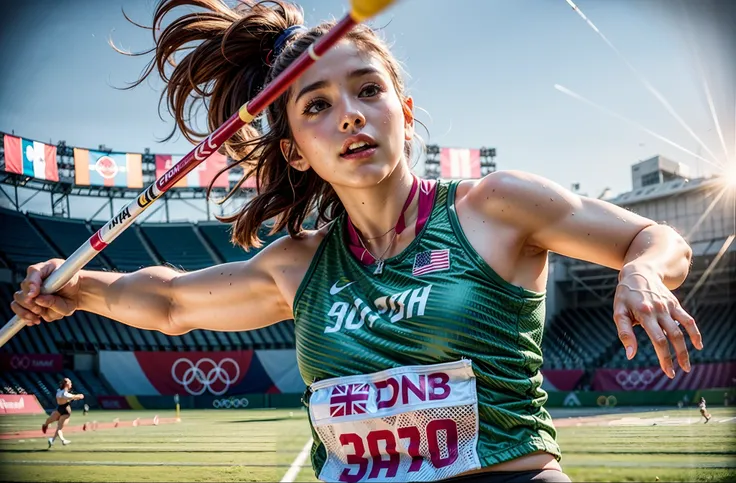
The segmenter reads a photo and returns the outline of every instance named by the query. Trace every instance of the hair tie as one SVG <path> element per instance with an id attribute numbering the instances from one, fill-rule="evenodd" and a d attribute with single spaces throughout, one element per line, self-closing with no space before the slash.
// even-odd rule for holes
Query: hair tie
<path id="1" fill-rule="evenodd" d="M 295 25 L 290 27 L 289 27 L 280 33 L 280 35 L 276 39 L 272 51 L 272 60 L 280 54 L 290 38 L 299 33 L 308 31 L 307 27 L 303 25 Z"/>

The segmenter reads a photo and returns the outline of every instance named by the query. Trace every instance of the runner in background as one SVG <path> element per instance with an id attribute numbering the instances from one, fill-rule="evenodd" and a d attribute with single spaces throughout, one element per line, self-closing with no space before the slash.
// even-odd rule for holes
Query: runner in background
<path id="1" fill-rule="evenodd" d="M 63 428 L 71 416 L 71 401 L 84 399 L 84 394 L 71 394 L 72 383 L 69 378 L 64 378 L 60 383 L 56 395 L 57 408 L 50 415 L 42 426 L 42 431 L 45 435 L 49 425 L 57 421 L 57 427 L 54 436 L 48 439 L 48 446 L 50 450 L 56 439 L 59 438 L 64 446 L 71 442 L 64 438 L 62 431 Z"/>
<path id="2" fill-rule="evenodd" d="M 707 411 L 706 405 L 706 401 L 704 397 L 701 397 L 698 406 L 700 410 L 701 415 L 705 418 L 705 423 L 703 424 L 707 424 L 711 418 L 711 414 Z"/>

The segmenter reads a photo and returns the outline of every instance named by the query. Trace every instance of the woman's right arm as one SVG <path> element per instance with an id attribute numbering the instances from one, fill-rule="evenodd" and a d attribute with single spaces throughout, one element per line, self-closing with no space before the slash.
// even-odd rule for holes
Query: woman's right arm
<path id="1" fill-rule="evenodd" d="M 76 310 L 82 310 L 98 314 L 137 328 L 160 331 L 169 335 L 179 335 L 194 329 L 204 329 L 222 331 L 237 331 L 257 329 L 292 317 L 291 305 L 284 296 L 282 288 L 285 270 L 293 270 L 296 278 L 309 263 L 309 250 L 299 250 L 294 240 L 278 240 L 248 261 L 229 263 L 191 272 L 180 272 L 165 266 L 148 267 L 128 274 L 91 271 L 81 271 L 59 293 L 52 295 L 38 295 L 41 282 L 61 264 L 61 260 L 53 260 L 29 267 L 27 276 L 14 296 L 13 311 L 31 324 L 60 319 Z"/>

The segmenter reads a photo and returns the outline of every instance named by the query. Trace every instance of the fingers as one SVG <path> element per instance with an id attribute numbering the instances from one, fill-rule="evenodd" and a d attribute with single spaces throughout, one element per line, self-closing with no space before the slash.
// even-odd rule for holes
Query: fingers
<path id="1" fill-rule="evenodd" d="M 18 302 L 14 300 L 10 305 L 13 312 L 28 325 L 36 325 L 40 322 L 40 318 L 35 314 L 29 310 L 21 306 Z"/>
<path id="2" fill-rule="evenodd" d="M 58 314 L 59 318 L 71 315 L 74 311 L 76 307 L 66 298 L 53 295 L 42 295 L 36 298 L 35 303 L 40 306 L 45 308 Z"/>
<path id="3" fill-rule="evenodd" d="M 43 281 L 50 276 L 63 261 L 59 259 L 52 259 L 45 262 L 28 266 L 26 277 L 21 283 L 21 290 L 27 293 L 29 296 L 34 297 L 40 294 Z"/>
<path id="4" fill-rule="evenodd" d="M 13 295 L 13 300 L 21 307 L 31 312 L 36 315 L 40 314 L 41 308 L 37 306 L 32 297 L 29 297 L 26 292 L 22 291 L 16 291 Z"/>
<path id="5" fill-rule="evenodd" d="M 670 314 L 672 318 L 685 328 L 695 348 L 699 350 L 703 349 L 702 337 L 698 328 L 693 318 L 676 302 L 674 306 L 671 310 Z"/>
<path id="6" fill-rule="evenodd" d="M 51 295 L 42 295 L 35 298 L 30 297 L 22 291 L 16 291 L 13 296 L 14 300 L 11 303 L 11 310 L 19 317 L 25 321 L 27 325 L 35 325 L 40 324 L 42 319 L 49 322 L 58 320 L 73 313 L 74 309 L 71 302 L 65 298 Z"/>
<path id="7" fill-rule="evenodd" d="M 660 363 L 661 368 L 668 377 L 674 378 L 675 374 L 667 337 L 659 324 L 658 315 L 662 313 L 661 307 L 657 306 L 650 302 L 644 302 L 638 307 L 637 314 L 638 319 L 650 338 Z"/>
<path id="8" fill-rule="evenodd" d="M 46 313 L 45 309 L 36 303 L 36 299 L 41 292 L 42 281 L 53 272 L 58 264 L 53 260 L 46 262 L 32 265 L 28 267 L 26 277 L 20 284 L 20 290 L 14 293 L 11 308 L 14 313 L 29 325 L 34 325 L 39 324 Z"/>
<path id="9" fill-rule="evenodd" d="M 48 276 L 43 268 L 49 264 L 40 264 L 30 265 L 27 269 L 27 274 L 25 279 L 21 283 L 21 289 L 31 297 L 37 296 L 40 292 L 40 288 L 45 277 Z"/>
<path id="10" fill-rule="evenodd" d="M 682 332 L 670 315 L 666 312 L 659 316 L 658 320 L 661 327 L 675 350 L 676 357 L 681 368 L 686 372 L 690 372 L 691 367 L 690 364 L 688 351 L 685 342 L 685 338 Z"/>
<path id="11" fill-rule="evenodd" d="M 632 359 L 636 353 L 638 347 L 636 337 L 633 329 L 634 321 L 630 316 L 628 309 L 622 304 L 616 304 L 613 317 L 616 324 L 619 338 L 624 346 L 626 353 L 627 359 Z"/>
<path id="12" fill-rule="evenodd" d="M 47 322 L 53 322 L 61 319 L 65 316 L 51 309 L 43 309 L 42 313 L 40 314 L 40 318 Z"/>

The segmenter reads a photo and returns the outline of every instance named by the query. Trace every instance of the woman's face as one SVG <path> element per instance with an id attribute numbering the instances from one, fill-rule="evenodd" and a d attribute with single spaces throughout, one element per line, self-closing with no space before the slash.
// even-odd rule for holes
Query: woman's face
<path id="1" fill-rule="evenodd" d="M 331 184 L 357 188 L 375 185 L 392 173 L 404 157 L 405 142 L 412 139 L 413 131 L 412 100 L 402 101 L 383 62 L 373 54 L 361 51 L 351 41 L 342 41 L 309 69 L 293 85 L 287 108 L 287 116 L 296 145 L 297 157 L 290 160 L 295 168 L 305 170 L 311 167 L 323 179 Z M 283 140 L 282 151 L 288 154 L 289 141 Z"/>

